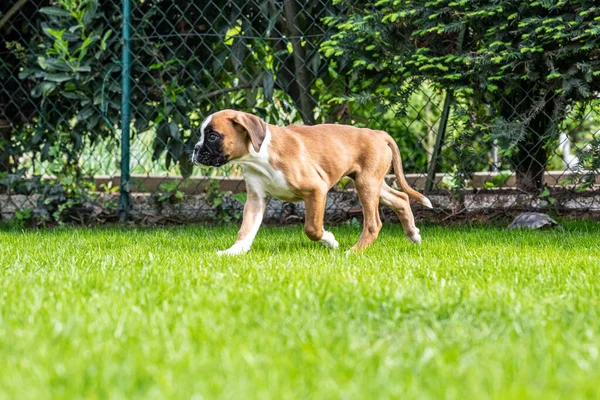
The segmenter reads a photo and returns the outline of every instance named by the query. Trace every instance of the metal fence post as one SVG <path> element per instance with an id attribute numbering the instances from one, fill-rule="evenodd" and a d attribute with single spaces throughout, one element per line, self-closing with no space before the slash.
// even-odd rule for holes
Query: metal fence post
<path id="1" fill-rule="evenodd" d="M 121 75 L 122 83 L 121 106 L 121 127 L 122 131 L 121 138 L 121 161 L 120 165 L 121 173 L 119 209 L 120 207 L 120 221 L 126 221 L 129 212 L 130 202 L 130 122 L 131 118 L 130 113 L 130 88 L 131 54 L 130 44 L 131 30 L 131 13 L 130 0 L 122 0 L 122 68 Z"/>
<path id="2" fill-rule="evenodd" d="M 436 136 L 436 142 L 433 151 L 428 170 L 427 177 L 424 189 L 424 193 L 428 193 L 432 190 L 435 183 L 435 173 L 436 171 L 438 158 L 443 144 L 450 113 L 450 107 L 453 96 L 453 91 L 447 90 L 445 98 L 441 118 L 439 124 L 438 132 Z"/>
<path id="3" fill-rule="evenodd" d="M 437 165 L 437 161 L 443 145 L 448 122 L 450 114 L 450 110 L 454 95 L 452 89 L 447 89 L 442 112 L 435 144 L 428 170 L 427 177 L 424 189 L 424 193 L 428 193 L 432 190 L 435 183 L 435 176 Z M 461 54 L 466 31 L 466 26 L 463 26 L 459 33 L 457 45 L 457 54 Z"/>

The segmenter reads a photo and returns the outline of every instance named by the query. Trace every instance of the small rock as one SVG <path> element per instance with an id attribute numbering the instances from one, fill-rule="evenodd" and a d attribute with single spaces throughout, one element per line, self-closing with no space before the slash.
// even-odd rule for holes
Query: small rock
<path id="1" fill-rule="evenodd" d="M 552 228 L 563 229 L 557 222 L 548 215 L 536 212 L 526 212 L 518 215 L 508 227 L 509 230 L 516 229 L 533 229 Z"/>

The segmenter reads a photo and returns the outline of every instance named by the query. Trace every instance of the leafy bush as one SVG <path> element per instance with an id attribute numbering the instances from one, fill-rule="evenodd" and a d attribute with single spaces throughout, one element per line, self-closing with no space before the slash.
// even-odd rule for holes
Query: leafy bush
<path id="1" fill-rule="evenodd" d="M 25 149 L 39 152 L 40 160 L 58 160 L 57 167 L 64 166 L 65 170 L 77 169 L 78 158 L 84 148 L 104 141 L 117 140 L 114 131 L 119 122 L 120 98 L 120 67 L 113 51 L 120 44 L 116 31 L 120 22 L 114 6 L 100 10 L 97 1 L 58 0 L 54 7 L 44 7 L 39 10 L 48 20 L 41 23 L 39 35 L 35 39 L 37 52 L 29 52 L 23 62 L 26 66 L 19 75 L 20 79 L 36 82 L 31 93 L 33 97 L 40 99 L 38 113 L 30 137 L 26 137 Z"/>
<path id="2" fill-rule="evenodd" d="M 426 80 L 439 89 L 451 90 L 468 99 L 460 105 L 469 109 L 485 104 L 488 108 L 490 132 L 503 146 L 503 151 L 517 172 L 517 180 L 520 187 L 527 190 L 540 188 L 550 143 L 557 137 L 556 126 L 565 116 L 565 111 L 579 101 L 593 98 L 593 93 L 600 89 L 600 9 L 593 0 L 565 1 L 465 1 L 443 0 L 426 2 L 409 0 L 380 0 L 375 3 L 358 0 L 336 1 L 347 8 L 347 14 L 328 17 L 326 22 L 340 31 L 321 46 L 325 55 L 352 61 L 352 71 L 367 84 L 390 86 L 389 94 L 396 99 L 399 88 Z"/>

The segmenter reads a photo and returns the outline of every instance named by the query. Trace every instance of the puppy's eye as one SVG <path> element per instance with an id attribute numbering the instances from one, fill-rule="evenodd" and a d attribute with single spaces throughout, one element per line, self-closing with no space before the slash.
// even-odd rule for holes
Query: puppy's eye
<path id="1" fill-rule="evenodd" d="M 208 140 L 210 141 L 214 141 L 217 140 L 218 136 L 216 134 L 212 133 L 208 136 Z"/>

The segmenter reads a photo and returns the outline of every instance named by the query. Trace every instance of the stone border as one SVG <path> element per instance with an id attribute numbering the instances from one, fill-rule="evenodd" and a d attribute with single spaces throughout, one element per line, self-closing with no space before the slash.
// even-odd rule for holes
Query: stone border
<path id="1" fill-rule="evenodd" d="M 425 208 L 418 203 L 412 202 L 413 211 L 419 220 L 437 220 L 460 216 L 464 219 L 473 214 L 505 214 L 522 211 L 552 211 L 563 214 L 571 214 L 595 216 L 600 215 L 600 191 L 577 192 L 569 189 L 554 189 L 545 198 L 511 189 L 489 189 L 476 191 L 464 191 L 454 194 L 447 192 L 436 192 L 428 195 L 434 207 L 433 211 Z M 133 193 L 130 213 L 131 221 L 143 224 L 203 222 L 216 222 L 215 211 L 207 201 L 204 195 L 187 195 L 182 199 L 173 203 L 157 201 L 154 195 L 147 193 Z M 349 189 L 342 191 L 329 191 L 326 206 L 326 222 L 331 223 L 343 222 L 362 217 L 362 210 L 354 190 Z M 299 222 L 303 220 L 305 213 L 304 203 L 291 204 L 275 199 L 270 199 L 267 206 L 265 221 L 269 223 L 284 224 Z M 15 217 L 15 212 L 26 208 L 34 209 L 41 195 L 14 195 L 0 194 L 0 215 L 3 221 Z M 115 203 L 119 194 L 98 194 L 97 201 L 83 205 L 88 215 L 104 216 L 100 221 L 115 221 L 117 209 L 107 210 L 102 209 L 102 204 Z M 230 195 L 223 195 L 222 207 L 233 215 L 242 211 L 244 205 Z M 382 207 L 381 214 L 384 220 L 397 219 L 390 210 Z"/>

